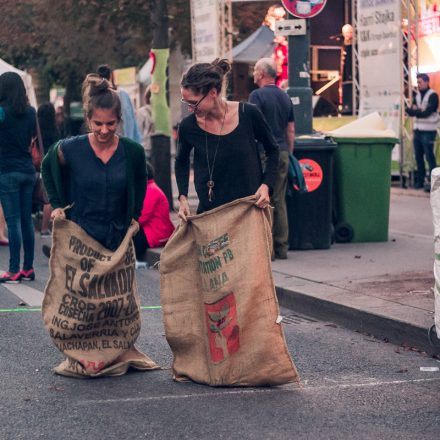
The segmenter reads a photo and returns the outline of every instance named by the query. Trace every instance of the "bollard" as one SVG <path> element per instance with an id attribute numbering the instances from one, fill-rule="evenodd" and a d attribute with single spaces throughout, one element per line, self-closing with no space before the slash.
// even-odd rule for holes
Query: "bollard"
<path id="1" fill-rule="evenodd" d="M 432 169 L 431 178 L 431 186 L 430 199 L 433 217 L 434 231 L 434 250 L 435 254 L 434 267 L 435 285 L 434 289 L 435 303 L 435 325 L 437 336 L 440 339 L 440 167 Z"/>

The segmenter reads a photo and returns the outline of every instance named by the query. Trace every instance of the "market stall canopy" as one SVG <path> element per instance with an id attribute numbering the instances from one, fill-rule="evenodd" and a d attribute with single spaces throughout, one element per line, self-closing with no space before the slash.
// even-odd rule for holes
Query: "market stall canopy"
<path id="1" fill-rule="evenodd" d="M 253 64 L 257 62 L 260 58 L 267 57 L 271 57 L 274 51 L 275 44 L 274 41 L 274 32 L 268 27 L 263 25 L 253 33 L 245 40 L 232 49 L 232 55 L 233 61 L 242 63 Z"/>
<path id="2" fill-rule="evenodd" d="M 26 91 L 29 101 L 30 105 L 37 109 L 37 103 L 35 91 L 32 81 L 32 76 L 25 71 L 20 70 L 11 65 L 4 61 L 0 57 L 0 74 L 7 72 L 14 72 L 18 74 L 22 79 L 25 85 Z"/>
<path id="3" fill-rule="evenodd" d="M 152 73 L 151 73 L 154 66 L 154 60 L 151 56 L 146 62 L 141 68 L 138 73 L 137 76 L 138 81 L 142 84 L 147 85 L 151 83 Z"/>

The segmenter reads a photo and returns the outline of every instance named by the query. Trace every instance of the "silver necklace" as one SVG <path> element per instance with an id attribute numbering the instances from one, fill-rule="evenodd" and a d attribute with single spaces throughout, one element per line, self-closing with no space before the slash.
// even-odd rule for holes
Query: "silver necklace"
<path id="1" fill-rule="evenodd" d="M 226 115 L 228 108 L 227 102 L 225 100 L 225 110 L 220 130 L 217 141 L 217 143 L 214 154 L 213 160 L 211 165 L 209 161 L 208 148 L 208 138 L 206 128 L 206 115 L 204 120 L 205 136 L 205 147 L 209 179 L 207 183 L 208 191 L 208 198 L 209 202 L 212 202 L 214 198 L 214 188 L 215 184 L 213 180 L 213 175 L 215 164 L 218 149 L 220 142 L 221 136 L 223 129 Z"/>

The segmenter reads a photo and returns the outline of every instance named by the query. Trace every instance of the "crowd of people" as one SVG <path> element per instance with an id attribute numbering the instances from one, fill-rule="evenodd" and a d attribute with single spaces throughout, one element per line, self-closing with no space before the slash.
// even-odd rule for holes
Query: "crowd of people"
<path id="1" fill-rule="evenodd" d="M 112 69 L 107 65 L 99 65 L 95 74 L 89 74 L 83 84 L 83 103 L 87 133 L 66 138 L 63 110 L 48 102 L 41 104 L 36 110 L 29 105 L 23 82 L 17 74 L 9 72 L 0 76 L 0 215 L 0 246 L 10 246 L 10 261 L 8 271 L 1 276 L 0 282 L 13 283 L 36 278 L 33 266 L 35 240 L 32 210 L 42 210 L 40 233 L 42 238 L 51 238 L 50 223 L 55 217 L 67 218 L 78 224 L 92 237 L 112 251 L 117 248 L 131 222 L 137 220 L 141 228 L 134 240 L 137 259 L 143 259 L 147 248 L 163 246 L 174 230 L 169 214 L 169 204 L 164 194 L 154 181 L 154 172 L 150 163 L 144 164 L 151 154 L 151 138 L 154 128 L 150 102 L 152 90 L 146 89 L 143 106 L 135 113 L 129 94 L 114 85 Z M 182 102 L 187 105 L 190 115 L 182 120 L 179 129 L 175 169 L 179 195 L 179 215 L 183 220 L 189 215 L 188 190 L 191 152 L 194 148 L 195 188 L 199 199 L 198 214 L 253 193 L 257 195 L 256 206 L 264 208 L 271 202 L 274 206 L 274 258 L 287 258 L 287 218 L 283 194 L 286 186 L 288 156 L 293 150 L 293 107 L 286 93 L 276 86 L 276 66 L 272 59 L 263 59 L 255 66 L 254 81 L 259 88 L 250 95 L 250 103 L 229 101 L 222 97 L 223 81 L 231 66 L 225 59 L 194 65 L 184 74 L 181 84 Z M 40 170 L 35 170 L 30 147 L 33 142 L 41 143 L 40 148 L 44 156 L 41 172 L 44 184 L 41 206 L 35 206 L 34 191 Z M 43 252 L 50 256 L 50 245 L 43 245 Z M 20 267 L 21 246 L 25 255 Z"/>
<path id="2" fill-rule="evenodd" d="M 51 237 L 50 226 L 51 220 L 61 217 L 70 219 L 82 227 L 89 235 L 111 250 L 115 250 L 122 240 L 129 225 L 135 220 L 140 223 L 140 230 L 134 240 L 137 259 L 144 259 L 147 248 L 163 246 L 174 231 L 174 226 L 170 219 L 168 199 L 155 183 L 153 166 L 144 159 L 150 148 L 142 139 L 130 97 L 123 90 L 117 90 L 112 80 L 112 72 L 106 64 L 98 67 L 98 74 L 89 74 L 83 83 L 83 101 L 88 134 L 71 137 L 65 137 L 62 111 L 49 102 L 41 104 L 37 110 L 30 106 L 22 79 L 14 71 L 0 75 L 0 193 L 0 246 L 9 246 L 10 258 L 8 270 L 0 277 L 0 283 L 18 283 L 35 279 L 34 263 L 35 233 L 32 211 L 42 211 L 40 233 L 42 238 Z M 35 196 L 36 182 L 40 174 L 34 163 L 31 148 L 32 143 L 37 143 L 44 157 L 41 172 L 44 181 L 43 194 L 37 201 Z M 145 136 L 151 136 L 151 114 L 143 115 Z M 43 253 L 50 256 L 50 245 L 43 245 Z M 23 248 L 23 261 L 21 266 L 21 248 Z M 70 211 L 63 209 L 72 204 Z M 145 106 L 139 110 L 145 113 Z"/>
<path id="3" fill-rule="evenodd" d="M 110 251 L 117 251 L 133 222 L 139 223 L 139 230 L 133 238 L 136 260 L 142 260 L 148 248 L 164 246 L 175 230 L 167 198 L 154 180 L 154 169 L 147 159 L 151 154 L 151 137 L 154 127 L 150 104 L 151 90 L 146 89 L 145 102 L 136 115 L 128 95 L 115 86 L 109 66 L 103 65 L 84 79 L 82 91 L 84 114 L 87 133 L 69 137 L 60 132 L 57 122 L 57 112 L 52 104 L 44 103 L 36 110 L 29 105 L 23 82 L 18 74 L 9 72 L 0 75 L 0 200 L 4 215 L 0 211 L 0 245 L 9 246 L 10 255 L 8 271 L 0 277 L 2 284 L 35 280 L 34 261 L 35 235 L 32 217 L 33 195 L 40 170 L 37 170 L 31 146 L 36 142 L 44 155 L 41 166 L 44 187 L 41 232 L 41 237 L 50 237 L 50 219 L 67 219 L 81 227 L 86 234 Z M 181 82 L 181 100 L 190 112 L 179 124 L 175 171 L 178 190 L 178 217 L 185 223 L 192 214 L 188 198 L 191 162 L 194 170 L 194 184 L 199 202 L 196 213 L 201 214 L 244 197 L 253 196 L 258 209 L 273 207 L 272 230 L 272 258 L 287 259 L 288 227 L 285 199 L 289 158 L 294 148 L 294 114 L 292 100 L 276 83 L 277 71 L 275 62 L 270 58 L 263 58 L 256 63 L 253 75 L 257 89 L 252 92 L 247 103 L 225 100 L 222 91 L 225 77 L 232 68 L 227 59 L 195 64 L 183 75 Z M 418 75 L 419 91 L 408 114 L 416 118 L 414 138 L 420 185 L 425 177 L 423 154 L 427 157 L 431 169 L 435 166 L 432 150 L 434 136 L 432 128 L 439 117 L 430 110 L 438 105 L 438 96 L 429 89 L 429 77 Z M 23 261 L 21 265 L 21 248 L 23 248 Z"/>
<path id="4" fill-rule="evenodd" d="M 66 139 L 63 109 L 48 102 L 41 104 L 36 110 L 29 105 L 23 82 L 16 73 L 8 72 L 0 76 L 0 246 L 10 246 L 9 270 L 0 278 L 0 282 L 19 282 L 35 276 L 33 268 L 34 244 L 33 209 L 42 209 L 40 236 L 50 238 L 50 220 L 66 214 L 62 208 L 74 202 L 74 206 L 67 215 L 110 249 L 116 248 L 131 220 L 139 220 L 142 229 L 135 240 L 137 257 L 142 258 L 147 247 L 162 246 L 173 232 L 171 220 L 165 213 L 169 208 L 164 194 L 152 179 L 154 169 L 148 164 L 148 185 L 143 170 L 134 171 L 141 154 L 133 158 L 133 151 L 143 150 L 142 163 L 151 156 L 151 137 L 154 133 L 150 87 L 144 93 L 144 104 L 135 112 L 129 94 L 115 86 L 112 69 L 107 65 L 99 65 L 96 74 L 87 75 L 83 88 L 86 134 Z M 229 101 L 222 97 L 223 81 L 231 66 L 225 59 L 193 65 L 183 76 L 181 83 L 181 100 L 191 113 L 179 124 L 175 171 L 178 188 L 179 216 L 185 220 L 190 213 L 188 198 L 190 159 L 193 153 L 194 181 L 199 203 L 196 213 L 201 213 L 250 194 L 257 194 L 256 206 L 265 208 L 270 202 L 274 208 L 273 225 L 273 258 L 287 259 L 288 241 L 288 227 L 285 197 L 289 159 L 294 147 L 294 115 L 292 103 L 287 94 L 277 84 L 277 66 L 272 58 L 263 58 L 256 63 L 253 74 L 257 88 L 249 95 L 249 103 Z M 411 107 L 405 110 L 414 120 L 414 145 L 417 168 L 416 187 L 424 187 L 426 177 L 425 157 L 431 170 L 436 166 L 433 148 L 436 135 L 438 96 L 429 86 L 429 77 L 425 74 L 418 74 L 418 88 Z M 33 206 L 33 195 L 38 175 L 32 161 L 30 146 L 37 139 L 46 158 L 42 173 L 45 184 L 41 206 Z M 25 255 L 20 269 L 21 246 Z M 45 255 L 49 254 L 50 246 L 45 245 Z M 161 215 L 155 207 L 160 202 Z"/>

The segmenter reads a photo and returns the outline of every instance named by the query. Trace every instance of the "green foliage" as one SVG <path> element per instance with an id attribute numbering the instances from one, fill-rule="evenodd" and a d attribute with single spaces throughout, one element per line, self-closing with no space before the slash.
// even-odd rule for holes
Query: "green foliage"
<path id="1" fill-rule="evenodd" d="M 19 1 L 0 0 L 0 56 L 21 68 L 37 67 L 41 73 L 50 76 L 59 83 L 76 89 L 76 96 L 79 92 L 79 86 L 86 73 L 96 70 L 97 65 L 107 63 L 115 67 L 140 66 L 148 57 L 152 33 L 150 22 L 151 0 L 63 0 L 41 0 Z"/>
<path id="2" fill-rule="evenodd" d="M 37 68 L 44 82 L 65 85 L 70 98 L 78 100 L 81 81 L 87 73 L 94 71 L 99 64 L 107 63 L 114 67 L 141 66 L 147 59 L 151 45 L 153 32 L 152 12 L 157 0 L 0 0 L 0 57 L 20 68 Z M 178 42 L 184 53 L 191 55 L 190 9 L 188 0 L 174 0 L 168 4 L 169 25 L 171 29 L 171 48 Z M 259 26 L 266 12 L 267 7 L 255 6 L 259 2 L 234 5 L 234 27 L 240 32 L 235 39 L 238 43 Z"/>
<path id="3" fill-rule="evenodd" d="M 274 1 L 269 1 L 265 2 L 254 2 L 233 4 L 233 25 L 236 32 L 234 36 L 234 46 L 244 40 L 261 25 L 265 17 L 270 6 L 276 5 L 280 2 Z"/>

